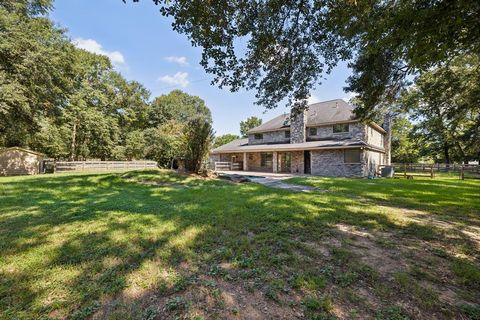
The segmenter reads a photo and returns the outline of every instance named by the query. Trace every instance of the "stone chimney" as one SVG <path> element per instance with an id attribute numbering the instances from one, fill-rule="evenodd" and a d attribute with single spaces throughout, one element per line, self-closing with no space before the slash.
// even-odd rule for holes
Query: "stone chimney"
<path id="1" fill-rule="evenodd" d="M 306 127 L 307 113 L 305 109 L 301 110 L 296 109 L 292 108 L 290 116 L 290 127 L 291 131 L 290 136 L 290 143 L 304 143 L 306 140 Z"/>

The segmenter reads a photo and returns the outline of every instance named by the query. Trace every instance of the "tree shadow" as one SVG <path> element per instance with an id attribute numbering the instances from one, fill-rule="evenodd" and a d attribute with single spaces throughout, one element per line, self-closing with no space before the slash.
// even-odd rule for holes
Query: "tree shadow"
<path id="1" fill-rule="evenodd" d="M 7 315 L 27 314 L 35 317 L 56 314 L 61 317 L 86 318 L 100 310 L 106 298 L 113 299 L 133 286 L 140 288 L 135 298 L 145 304 L 144 297 L 153 294 L 165 300 L 178 290 L 179 283 L 191 275 L 216 276 L 223 274 L 219 265 L 226 262 L 238 266 L 249 277 L 262 279 L 277 271 L 285 276 L 297 269 L 315 270 L 315 266 L 305 266 L 303 258 L 297 256 L 300 243 L 307 241 L 326 243 L 339 223 L 374 230 L 393 230 L 405 232 L 415 237 L 426 232 L 411 229 L 425 227 L 419 223 L 402 225 L 371 204 L 332 194 L 306 194 L 274 189 L 254 184 L 237 185 L 226 182 L 197 180 L 189 183 L 189 188 L 181 188 L 175 185 L 153 186 L 127 181 L 120 174 L 41 177 L 10 182 L 7 189 L 3 191 L 0 212 L 0 248 L 2 252 L 0 295 L 0 305 Z M 45 277 L 53 277 L 47 271 L 57 271 L 65 276 L 65 280 L 57 279 L 51 283 Z M 437 239 L 443 231 L 439 227 L 429 226 L 433 236 L 432 240 Z M 52 294 L 65 286 L 69 288 L 62 297 Z M 180 182 L 174 177 L 167 177 L 168 182 Z M 266 284 L 259 280 L 259 289 Z M 130 174 L 128 178 L 136 178 L 136 174 Z"/>

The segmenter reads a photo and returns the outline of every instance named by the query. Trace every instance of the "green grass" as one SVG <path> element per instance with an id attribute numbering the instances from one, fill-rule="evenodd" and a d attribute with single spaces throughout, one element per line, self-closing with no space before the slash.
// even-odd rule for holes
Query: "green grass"
<path id="1" fill-rule="evenodd" d="M 248 312 L 263 314 L 266 304 L 270 319 L 303 310 L 306 317 L 319 318 L 342 317 L 335 312 L 354 310 L 357 318 L 388 316 L 402 319 L 417 316 L 438 318 L 467 317 L 478 310 L 479 252 L 478 236 L 480 204 L 480 181 L 451 179 L 375 180 L 313 178 L 293 178 L 290 182 L 319 187 L 318 193 L 298 193 L 270 188 L 255 184 L 233 184 L 223 181 L 176 175 L 167 171 L 140 171 L 125 173 L 101 174 L 70 174 L 0 178 L 0 319 L 74 318 L 137 319 L 173 319 L 177 317 L 196 319 L 248 317 Z M 454 305 L 438 297 L 445 285 L 454 293 Z M 396 263 L 381 262 L 384 255 Z M 421 296 L 436 297 L 426 303 Z"/>

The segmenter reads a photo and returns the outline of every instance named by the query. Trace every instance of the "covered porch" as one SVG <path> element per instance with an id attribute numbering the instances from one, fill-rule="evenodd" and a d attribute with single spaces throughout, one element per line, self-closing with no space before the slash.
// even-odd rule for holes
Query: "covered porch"
<path id="1" fill-rule="evenodd" d="M 269 173 L 291 173 L 304 174 L 303 156 L 304 157 L 303 151 L 273 151 L 271 152 L 252 152 L 230 153 L 221 153 L 213 155 L 211 162 L 212 166 L 215 171 L 243 171 Z"/>

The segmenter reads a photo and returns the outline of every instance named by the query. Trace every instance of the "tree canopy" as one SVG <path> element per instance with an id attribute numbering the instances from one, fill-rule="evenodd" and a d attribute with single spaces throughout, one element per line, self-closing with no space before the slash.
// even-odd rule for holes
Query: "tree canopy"
<path id="1" fill-rule="evenodd" d="M 423 155 L 429 155 L 434 159 L 450 163 L 454 161 L 466 161 L 480 158 L 480 90 L 479 86 L 480 80 L 480 58 L 476 55 L 462 55 L 438 67 L 423 73 L 415 80 L 415 84 L 402 96 L 401 103 L 403 110 L 407 111 L 416 123 L 413 129 L 418 139 L 423 142 L 422 147 Z"/>
<path id="2" fill-rule="evenodd" d="M 51 7 L 51 0 L 28 0 L 14 1 L 8 0 L 0 2 L 0 147 L 19 146 L 31 148 L 44 153 L 53 158 L 76 160 L 97 158 L 104 160 L 110 159 L 127 160 L 147 158 L 157 160 L 162 166 L 169 166 L 174 157 L 196 157 L 191 167 L 196 169 L 210 146 L 212 138 L 207 134 L 211 129 L 211 114 L 203 99 L 178 90 L 151 100 L 149 91 L 140 83 L 127 80 L 113 68 L 108 57 L 91 53 L 75 47 L 62 29 L 55 26 L 45 15 Z M 198 132 L 186 125 L 194 120 L 201 126 Z M 199 145 L 200 149 L 192 148 L 192 143 Z"/>
<path id="3" fill-rule="evenodd" d="M 240 132 L 242 137 L 246 137 L 248 135 L 248 131 L 262 124 L 262 119 L 258 118 L 259 117 L 252 116 L 243 121 L 240 122 Z"/>
<path id="4" fill-rule="evenodd" d="M 357 93 L 362 103 L 356 113 L 363 117 L 371 117 L 378 106 L 396 98 L 401 90 L 408 84 L 406 77 L 420 71 L 425 71 L 440 63 L 448 61 L 460 53 L 480 53 L 480 2 L 467 0 L 453 1 L 401 1 L 387 0 L 328 1 L 322 0 L 285 2 L 272 0 L 230 1 L 212 2 L 179 0 L 173 1 L 152 0 L 160 7 L 161 14 L 173 18 L 173 29 L 188 36 L 194 46 L 203 47 L 201 64 L 207 72 L 215 76 L 214 82 L 221 87 L 228 86 L 233 92 L 245 87 L 256 91 L 257 103 L 267 108 L 273 108 L 284 102 L 291 105 L 303 107 L 311 89 L 342 60 L 349 61 L 354 73 L 349 79 L 346 89 Z"/>

